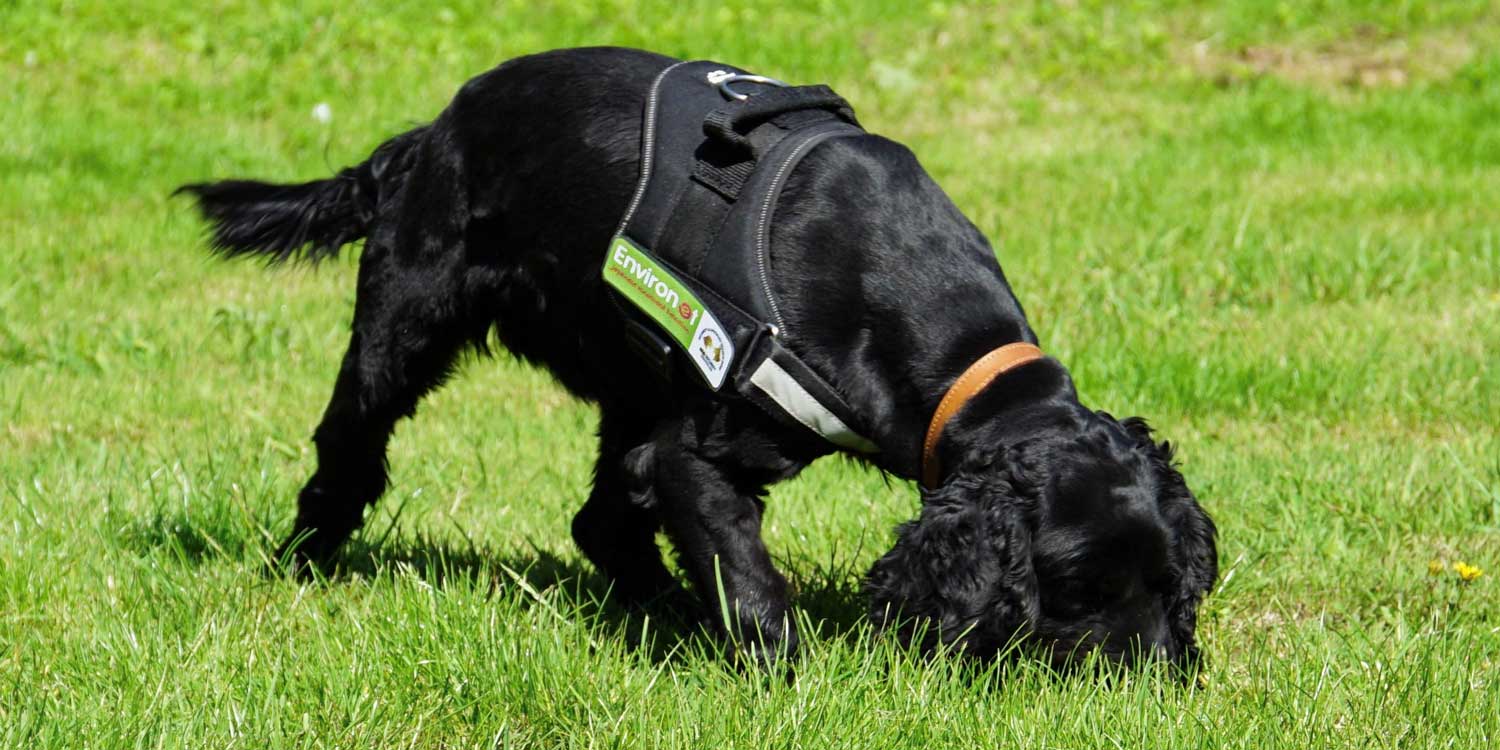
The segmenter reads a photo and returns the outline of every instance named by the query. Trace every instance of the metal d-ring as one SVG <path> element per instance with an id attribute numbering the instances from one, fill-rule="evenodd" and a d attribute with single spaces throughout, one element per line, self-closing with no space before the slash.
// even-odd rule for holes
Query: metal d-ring
<path id="1" fill-rule="evenodd" d="M 716 70 L 707 75 L 709 83 L 716 85 L 722 94 L 729 98 L 739 101 L 747 100 L 749 95 L 736 91 L 730 87 L 730 83 L 741 82 L 749 82 L 782 87 L 786 87 L 790 84 L 775 79 L 760 75 L 731 73 L 723 70 Z"/>

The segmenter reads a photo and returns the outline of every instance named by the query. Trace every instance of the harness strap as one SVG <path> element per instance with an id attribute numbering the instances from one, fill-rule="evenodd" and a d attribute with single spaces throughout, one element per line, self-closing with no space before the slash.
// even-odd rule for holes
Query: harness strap
<path id="1" fill-rule="evenodd" d="M 1014 342 L 1000 347 L 983 356 L 963 372 L 944 395 L 934 413 L 925 438 L 922 459 L 922 485 L 930 490 L 936 489 L 941 477 L 940 462 L 935 452 L 945 426 L 971 399 L 1007 371 L 1042 358 L 1044 354 L 1037 346 L 1024 342 Z"/>
<path id="2" fill-rule="evenodd" d="M 802 157 L 827 138 L 863 134 L 848 103 L 825 86 L 789 87 L 710 61 L 675 63 L 662 71 L 648 90 L 644 107 L 640 179 L 605 261 L 604 280 L 633 305 L 625 313 L 628 339 L 655 371 L 671 381 L 679 350 L 713 392 L 747 400 L 778 420 L 849 450 L 875 454 L 879 447 L 862 435 L 864 422 L 833 385 L 786 346 L 787 329 L 774 298 L 769 249 L 771 220 L 783 185 Z M 715 83 L 726 74 L 745 86 L 743 93 Z"/>
<path id="3" fill-rule="evenodd" d="M 680 252 L 679 264 L 693 277 L 700 276 L 727 217 L 741 197 L 742 189 L 761 163 L 783 139 L 799 134 L 803 138 L 819 138 L 816 125 L 838 123 L 858 124 L 846 102 L 826 86 L 767 88 L 741 101 L 731 101 L 706 115 L 702 128 L 708 139 L 697 149 L 690 177 L 671 200 L 670 218 L 656 242 Z M 775 196 L 768 198 L 774 204 Z"/>
<path id="4" fill-rule="evenodd" d="M 821 110 L 857 126 L 858 122 L 852 110 L 844 99 L 824 85 L 770 88 L 741 101 L 733 102 L 707 115 L 703 123 L 703 133 L 757 158 L 769 147 L 752 138 L 751 132 L 765 123 L 790 114 L 793 121 L 808 117 L 809 113 Z"/>

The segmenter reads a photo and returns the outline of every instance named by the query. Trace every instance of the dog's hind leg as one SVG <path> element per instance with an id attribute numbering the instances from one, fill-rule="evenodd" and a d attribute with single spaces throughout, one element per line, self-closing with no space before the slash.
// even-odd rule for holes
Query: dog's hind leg
<path id="1" fill-rule="evenodd" d="M 382 222 L 371 235 L 361 258 L 350 345 L 343 359 L 331 399 L 314 434 L 319 467 L 300 492 L 294 530 L 277 553 L 278 562 L 291 553 L 299 568 L 309 562 L 327 566 L 342 543 L 362 524 L 364 509 L 377 500 L 387 486 L 386 446 L 397 421 L 414 413 L 420 398 L 441 384 L 451 370 L 457 355 L 467 345 L 481 341 L 490 324 L 468 301 L 488 292 L 482 272 L 465 261 L 463 227 L 426 220 L 425 214 L 445 208 L 441 198 L 428 195 L 423 203 L 407 203 L 400 222 Z"/>
<path id="2" fill-rule="evenodd" d="M 649 489 L 637 486 L 642 468 L 631 464 L 650 461 L 650 420 L 606 406 L 601 412 L 599 453 L 595 469 L 593 487 L 586 502 L 572 520 L 572 533 L 576 543 L 598 570 L 611 581 L 611 591 L 627 603 L 641 604 L 681 589 L 664 565 L 654 536 L 660 525 Z"/>
<path id="3" fill-rule="evenodd" d="M 387 484 L 386 446 L 397 421 L 412 414 L 423 395 L 440 385 L 467 339 L 455 332 L 455 322 L 432 303 L 433 290 L 424 288 L 422 296 L 410 295 L 411 280 L 371 266 L 383 264 L 383 259 L 367 251 L 361 270 L 361 283 L 356 302 L 354 328 L 332 395 L 314 435 L 319 467 L 300 492 L 294 530 L 277 554 L 278 560 L 294 551 L 298 565 L 308 562 L 326 565 L 343 542 L 362 524 L 363 510 L 382 494 Z"/>

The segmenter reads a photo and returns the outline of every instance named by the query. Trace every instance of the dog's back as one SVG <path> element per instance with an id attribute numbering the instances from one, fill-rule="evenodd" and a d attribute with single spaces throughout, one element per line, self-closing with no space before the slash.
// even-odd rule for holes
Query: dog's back
<path id="1" fill-rule="evenodd" d="M 467 341 L 483 348 L 491 323 L 505 347 L 518 356 L 546 364 L 570 390 L 591 400 L 606 395 L 598 376 L 620 377 L 630 357 L 611 323 L 618 316 L 597 276 L 609 236 L 628 202 L 638 167 L 642 99 L 654 76 L 671 58 L 617 47 L 554 51 L 513 59 L 467 82 L 435 121 L 397 136 L 378 147 L 370 159 L 327 179 L 289 186 L 237 179 L 185 186 L 213 227 L 213 247 L 225 256 L 256 255 L 274 262 L 331 257 L 341 247 L 364 237 L 362 266 L 422 267 L 431 293 L 458 307 Z"/>

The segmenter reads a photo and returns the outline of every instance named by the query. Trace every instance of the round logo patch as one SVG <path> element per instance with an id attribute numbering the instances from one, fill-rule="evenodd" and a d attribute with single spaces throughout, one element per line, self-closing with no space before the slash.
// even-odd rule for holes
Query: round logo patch
<path id="1" fill-rule="evenodd" d="M 716 366 L 722 364 L 723 360 L 723 348 L 715 339 L 712 332 L 704 332 L 700 341 L 700 352 L 712 362 Z"/>

